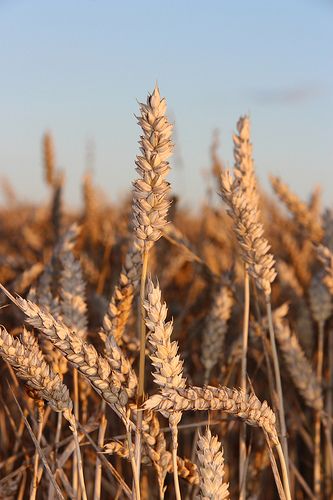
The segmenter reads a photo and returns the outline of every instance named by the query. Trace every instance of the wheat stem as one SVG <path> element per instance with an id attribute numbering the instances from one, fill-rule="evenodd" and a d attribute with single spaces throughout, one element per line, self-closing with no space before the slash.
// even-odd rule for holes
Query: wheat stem
<path id="1" fill-rule="evenodd" d="M 178 470 L 177 460 L 178 438 L 178 430 L 177 423 L 170 423 L 170 426 L 172 438 L 172 453 L 173 475 L 175 491 L 175 494 L 176 500 L 181 500 L 181 496 L 179 483 Z"/>
<path id="2" fill-rule="evenodd" d="M 79 405 L 78 382 L 78 372 L 74 367 L 73 372 L 73 406 L 75 419 L 79 421 Z M 76 450 L 73 456 L 72 469 L 72 485 L 73 491 L 77 491 L 79 482 L 78 481 L 78 458 Z"/>
<path id="3" fill-rule="evenodd" d="M 137 404 L 139 408 L 142 404 L 144 399 L 145 360 L 146 338 L 145 310 L 144 306 L 145 294 L 145 290 L 147 275 L 148 262 L 149 250 L 144 249 L 142 257 L 142 270 L 140 290 L 140 304 L 139 308 L 140 314 L 140 348 L 139 369 L 139 373 L 137 397 Z M 138 476 L 140 479 L 141 455 L 142 422 L 142 411 L 139 411 L 137 417 L 137 423 L 135 447 L 135 458 L 137 466 Z"/>
<path id="4" fill-rule="evenodd" d="M 37 494 L 38 484 L 38 477 L 39 459 L 39 455 L 36 447 L 34 458 L 34 466 L 33 479 L 31 485 L 30 500 L 35 500 Z M 40 401 L 38 405 L 37 404 L 38 418 L 37 441 L 40 445 L 43 427 L 44 407 L 44 402 Z"/>
<path id="5" fill-rule="evenodd" d="M 333 376 L 333 331 L 331 330 L 329 331 L 328 346 L 328 390 L 326 396 L 326 411 L 328 416 L 327 421 L 327 427 L 326 431 L 327 435 L 327 441 L 325 455 L 325 482 L 326 492 L 327 498 L 332 492 L 333 477 L 332 472 L 330 448 L 329 443 L 332 443 L 332 398 Z"/>
<path id="6" fill-rule="evenodd" d="M 287 464 L 284 453 L 281 446 L 280 441 L 276 446 L 279 458 L 281 468 L 282 472 L 282 477 L 285 495 L 287 500 L 291 500 L 290 486 L 289 483 L 289 474 Z"/>
<path id="7" fill-rule="evenodd" d="M 288 460 L 288 453 L 287 432 L 286 427 L 284 407 L 282 386 L 281 379 L 279 363 L 275 339 L 275 335 L 274 331 L 270 298 L 271 297 L 266 295 L 266 304 L 268 321 L 270 340 L 272 351 L 275 380 L 278 398 L 279 419 L 280 425 L 282 446 L 285 458 L 286 466 L 289 471 Z"/>
<path id="8" fill-rule="evenodd" d="M 77 466 L 78 470 L 79 482 L 81 490 L 83 500 L 88 500 L 86 490 L 84 477 L 83 470 L 82 455 L 81 457 L 80 447 L 77 430 L 76 423 L 72 424 L 71 425 L 74 439 L 76 452 L 77 460 Z M 73 490 L 76 491 L 78 490 Z"/>
<path id="9" fill-rule="evenodd" d="M 100 500 L 101 496 L 101 491 L 102 469 L 102 465 L 101 461 L 97 455 L 95 469 L 94 493 L 93 500 Z M 98 435 L 98 440 L 97 445 L 98 443 L 99 448 L 103 448 L 104 442 L 104 438 L 107 425 L 107 420 L 105 414 L 106 405 L 104 401 L 102 401 L 101 408 L 101 412 L 102 412 Z"/>
<path id="10" fill-rule="evenodd" d="M 131 432 L 129 428 L 126 430 L 127 442 L 128 442 L 129 456 L 131 464 L 133 476 L 133 481 L 132 496 L 133 500 L 140 500 L 141 496 L 140 491 L 140 483 L 138 470 L 136 462 L 136 459 L 133 452 L 133 446 Z"/>
<path id="11" fill-rule="evenodd" d="M 245 265 L 244 286 L 244 305 L 243 322 L 242 345 L 241 374 L 241 390 L 246 393 L 247 356 L 248 340 L 249 319 L 250 305 L 249 276 Z M 245 500 L 246 494 L 246 483 L 245 478 L 246 470 L 245 466 L 246 462 L 246 424 L 242 422 L 240 428 L 239 451 L 239 495 L 240 500 Z"/>
<path id="12" fill-rule="evenodd" d="M 320 411 L 317 411 L 315 415 L 315 425 L 314 448 L 314 480 L 314 485 L 313 483 L 315 497 L 319 499 L 321 492 L 321 454 L 320 450 L 321 442 L 321 416 Z M 316 370 L 317 374 L 317 379 L 320 386 L 322 382 L 323 362 L 324 334 L 324 322 L 319 320 L 318 325 L 318 349 L 317 366 Z"/>

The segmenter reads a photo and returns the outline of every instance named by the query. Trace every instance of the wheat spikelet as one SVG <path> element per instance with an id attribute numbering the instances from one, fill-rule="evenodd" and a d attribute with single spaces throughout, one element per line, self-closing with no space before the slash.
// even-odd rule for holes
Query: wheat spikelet
<path id="1" fill-rule="evenodd" d="M 57 320 L 46 310 L 41 308 L 37 305 L 20 297 L 16 298 L 10 297 L 27 317 L 27 322 L 44 333 L 54 346 L 58 348 L 66 358 L 90 383 L 98 394 L 120 415 L 125 419 L 125 407 L 129 397 L 128 390 L 124 382 L 128 382 L 128 386 L 131 387 L 131 382 L 132 373 L 126 374 L 112 371 L 110 364 L 106 358 L 98 354 L 94 346 L 82 340 L 76 333 L 72 331 L 62 322 Z M 8 294 L 6 290 L 2 288 L 4 292 Z M 131 388 L 129 392 L 131 395 Z"/>
<path id="2" fill-rule="evenodd" d="M 217 292 L 214 296 L 213 303 L 205 324 L 203 335 L 201 360 L 205 368 L 205 381 L 207 384 L 212 369 L 216 365 L 223 350 L 224 340 L 227 329 L 228 321 L 231 315 L 233 303 L 233 297 L 229 287 L 222 284 Z"/>
<path id="3" fill-rule="evenodd" d="M 18 377 L 25 381 L 26 386 L 34 392 L 38 398 L 46 400 L 54 411 L 63 412 L 65 417 L 72 422 L 72 404 L 67 387 L 61 381 L 59 375 L 54 373 L 50 366 L 45 361 L 42 354 L 37 345 L 36 341 L 31 338 L 26 331 L 23 335 L 23 343 L 18 338 L 14 339 L 5 329 L 0 328 L 0 354 L 14 369 Z"/>
<path id="4" fill-rule="evenodd" d="M 323 245 L 319 245 L 317 248 L 317 256 L 319 261 L 323 264 L 324 268 L 325 274 L 323 278 L 323 281 L 332 296 L 333 294 L 333 255 L 329 249 Z"/>
<path id="5" fill-rule="evenodd" d="M 138 155 L 136 160 L 137 172 L 141 177 L 134 182 L 133 205 L 133 224 L 136 236 L 141 243 L 148 250 L 161 235 L 161 230 L 167 223 L 166 219 L 169 203 L 167 196 L 169 189 L 169 183 L 165 181 L 165 177 L 168 173 L 170 168 L 167 160 L 173 150 L 171 141 L 172 127 L 165 116 L 166 108 L 166 102 L 164 98 L 161 99 L 157 85 L 152 95 L 147 96 L 147 104 L 140 104 L 141 115 L 137 120 L 143 131 L 140 141 L 141 155 Z"/>
<path id="6" fill-rule="evenodd" d="M 147 285 L 147 300 L 143 303 L 147 313 L 145 321 L 149 331 L 148 340 L 152 347 L 152 352 L 150 356 L 153 365 L 155 369 L 153 373 L 155 383 L 159 385 L 164 389 L 184 388 L 186 385 L 186 380 L 183 376 L 183 364 L 178 353 L 178 346 L 177 342 L 171 342 L 170 338 L 172 333 L 173 326 L 172 321 L 166 323 L 167 309 L 166 304 L 161 302 L 161 291 L 158 284 L 155 286 L 149 277 Z"/>
<path id="7" fill-rule="evenodd" d="M 254 166 L 252 155 L 253 148 L 250 139 L 250 121 L 248 116 L 241 116 L 237 123 L 237 128 L 238 134 L 233 134 L 235 164 L 234 169 L 235 178 L 238 179 L 241 189 L 246 192 L 247 197 L 250 199 L 253 205 L 257 205 L 258 201 L 258 197 L 256 191 L 256 182 Z"/>
<path id="8" fill-rule="evenodd" d="M 303 290 L 301 285 L 296 275 L 294 268 L 289 264 L 282 260 L 280 260 L 276 263 L 278 274 L 279 280 L 284 287 L 290 288 L 295 295 L 300 299 L 303 295 Z"/>
<path id="9" fill-rule="evenodd" d="M 166 304 L 161 302 L 161 293 L 158 283 L 155 288 L 150 278 L 147 284 L 147 300 L 144 301 L 143 305 L 146 311 L 145 323 L 149 330 L 149 341 L 152 347 L 152 352 L 150 358 L 155 369 L 153 373 L 155 383 L 161 386 L 163 393 L 167 393 L 175 388 L 183 388 L 186 384 L 186 380 L 183 376 L 183 364 L 178 353 L 178 346 L 177 342 L 171 342 L 172 322 L 166 322 L 167 310 Z M 177 500 L 181 498 L 178 480 L 177 461 L 178 435 L 178 425 L 181 419 L 182 411 L 174 412 L 168 414 L 169 424 L 172 436 L 172 452 L 175 492 Z"/>
<path id="10" fill-rule="evenodd" d="M 106 356 L 113 371 L 118 376 L 120 380 L 126 382 L 126 389 L 128 397 L 130 398 L 134 397 L 135 390 L 137 386 L 137 377 L 133 369 L 130 362 L 117 343 L 113 336 L 109 334 L 106 340 Z"/>
<path id="11" fill-rule="evenodd" d="M 229 484 L 223 481 L 224 475 L 224 462 L 223 449 L 220 444 L 217 437 L 212 435 L 210 430 L 207 428 L 204 435 L 199 435 L 197 447 L 197 453 L 199 464 L 200 487 L 201 493 L 200 498 L 203 500 L 224 500 L 229 499 Z"/>
<path id="12" fill-rule="evenodd" d="M 66 325 L 74 330 L 82 338 L 86 336 L 87 320 L 87 307 L 85 297 L 85 284 L 80 263 L 75 258 L 72 251 L 76 239 L 79 233 L 80 229 L 77 224 L 73 224 L 62 238 L 58 252 L 59 258 L 62 268 L 60 272 L 59 289 L 61 316 L 62 320 Z"/>
<path id="13" fill-rule="evenodd" d="M 331 209 L 326 209 L 324 212 L 323 216 L 323 220 L 324 236 L 323 243 L 331 252 L 333 249 L 333 210 Z"/>
<path id="14" fill-rule="evenodd" d="M 266 402 L 261 403 L 255 394 L 247 394 L 242 391 L 222 386 L 217 387 L 209 386 L 199 387 L 193 386 L 189 386 L 183 389 L 177 389 L 165 391 L 161 394 L 155 394 L 148 399 L 145 404 L 145 409 L 156 410 L 160 411 L 167 419 L 172 412 L 222 410 L 228 414 L 241 419 L 252 426 L 260 427 L 266 431 L 275 445 L 278 442 L 275 424 L 275 416 L 273 412 Z"/>
<path id="15" fill-rule="evenodd" d="M 309 299 L 311 311 L 313 319 L 319 323 L 325 323 L 330 316 L 332 312 L 332 308 L 331 295 L 325 283 L 325 271 L 321 270 L 314 274 L 310 285 L 309 292 Z"/>
<path id="16" fill-rule="evenodd" d="M 63 172 L 60 172 L 54 181 L 53 186 L 53 192 L 51 206 L 51 221 L 53 229 L 54 235 L 54 240 L 57 241 L 59 237 L 61 230 L 63 214 L 62 213 L 62 196 L 64 181 L 64 176 Z"/>
<path id="17" fill-rule="evenodd" d="M 112 335 L 119 344 L 122 338 L 132 305 L 135 293 L 138 287 L 140 281 L 142 266 L 142 248 L 135 239 L 130 245 L 120 275 L 119 279 L 109 303 L 108 310 L 103 319 L 103 324 L 107 337 L 106 342 L 106 349 L 108 349 L 108 336 Z"/>
<path id="18" fill-rule="evenodd" d="M 295 236 L 289 232 L 285 231 L 281 233 L 281 240 L 283 247 L 286 251 L 296 275 L 302 287 L 306 288 L 309 284 L 311 280 L 311 273 L 309 267 L 309 261 L 311 257 L 310 252 L 310 247 L 307 246 L 305 241 L 303 248 L 300 246 L 298 241 Z M 312 245 L 310 241 L 311 251 L 312 249 Z"/>
<path id="19" fill-rule="evenodd" d="M 84 216 L 85 230 L 90 238 L 93 245 L 97 243 L 98 239 L 98 224 L 97 226 L 96 221 L 98 214 L 98 202 L 95 189 L 92 181 L 92 177 L 89 171 L 84 175 L 83 184 Z"/>
<path id="20" fill-rule="evenodd" d="M 285 362 L 294 384 L 308 406 L 316 410 L 322 410 L 323 406 L 323 401 L 321 388 L 313 371 L 310 363 L 306 357 L 295 334 L 292 333 L 285 317 L 288 311 L 288 306 L 285 304 L 278 309 L 274 311 L 273 315 L 276 337 Z"/>
<path id="21" fill-rule="evenodd" d="M 156 438 L 156 443 L 154 449 L 153 449 L 145 444 L 142 455 L 142 464 L 149 465 L 154 465 L 156 469 L 157 462 L 160 469 L 159 473 L 162 480 L 160 484 L 165 484 L 162 478 L 165 472 L 172 473 L 172 457 L 170 452 L 165 450 L 165 439 L 161 431 Z M 184 458 L 177 456 L 177 463 L 178 475 L 194 486 L 199 484 L 199 478 L 197 465 L 187 458 Z M 104 452 L 108 454 L 115 454 L 125 459 L 129 460 L 129 455 L 128 444 L 126 441 L 122 442 L 116 441 L 110 441 L 104 445 Z"/>
<path id="22" fill-rule="evenodd" d="M 308 206 L 313 218 L 316 220 L 320 219 L 321 209 L 322 194 L 322 190 L 320 185 L 317 186 L 316 185 L 311 193 L 311 194 Z"/>
<path id="23" fill-rule="evenodd" d="M 12 289 L 16 290 L 18 293 L 22 293 L 32 285 L 38 278 L 41 274 L 43 272 L 44 268 L 43 264 L 39 263 L 34 263 L 30 268 L 26 270 L 15 279 L 12 285 Z"/>
<path id="24" fill-rule="evenodd" d="M 44 134 L 43 141 L 44 168 L 45 178 L 46 182 L 49 186 L 53 186 L 54 182 L 55 174 L 55 162 L 54 147 L 53 140 L 51 134 L 48 132 Z"/>
<path id="25" fill-rule="evenodd" d="M 276 277 L 274 257 L 269 253 L 270 246 L 265 238 L 263 237 L 264 231 L 262 224 L 258 220 L 258 210 L 255 203 L 253 203 L 253 197 L 247 195 L 245 190 L 243 190 L 241 184 L 237 178 L 233 180 L 229 171 L 227 171 L 222 174 L 221 180 L 222 190 L 221 194 L 222 198 L 229 208 L 228 213 L 233 218 L 235 232 L 240 246 L 242 258 L 247 266 L 247 271 L 254 279 L 258 288 L 264 291 L 265 295 L 269 296 L 271 292 L 271 284 Z"/>
<path id="26" fill-rule="evenodd" d="M 307 205 L 298 198 L 298 196 L 291 192 L 287 185 L 282 182 L 278 177 L 271 176 L 270 179 L 272 186 L 275 192 L 280 199 L 287 207 L 292 214 L 297 223 L 306 230 L 312 240 L 316 242 L 320 241 L 323 235 L 323 231 L 320 223 L 317 218 L 313 216 Z"/>

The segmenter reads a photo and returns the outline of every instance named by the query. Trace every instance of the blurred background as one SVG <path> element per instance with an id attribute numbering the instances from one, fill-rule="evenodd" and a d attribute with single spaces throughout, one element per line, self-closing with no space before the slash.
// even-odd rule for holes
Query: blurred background
<path id="1" fill-rule="evenodd" d="M 249 113 L 252 121 L 252 134 L 257 172 L 263 185 L 268 186 L 267 177 L 269 173 L 280 175 L 298 195 L 306 197 L 314 185 L 322 183 L 324 199 L 329 204 L 333 197 L 333 2 L 328 0 L 231 1 L 162 1 L 58 0 L 54 2 L 39 0 L 0 0 L 0 60 L 1 64 L 0 95 L 0 175 L 7 178 L 22 198 L 37 201 L 47 199 L 42 173 L 41 138 L 46 129 L 52 133 L 56 151 L 56 165 L 66 171 L 66 202 L 74 207 L 80 203 L 80 191 L 83 174 L 89 168 L 95 181 L 115 201 L 127 193 L 135 176 L 134 163 L 140 131 L 134 115 L 138 112 L 138 101 L 143 101 L 157 80 L 162 93 L 167 99 L 170 119 L 175 123 L 175 150 L 171 180 L 174 192 L 180 194 L 185 205 L 195 209 L 208 191 L 205 172 L 210 164 L 210 149 L 215 136 L 219 142 L 218 153 L 227 165 L 232 163 L 232 133 L 241 114 Z"/>

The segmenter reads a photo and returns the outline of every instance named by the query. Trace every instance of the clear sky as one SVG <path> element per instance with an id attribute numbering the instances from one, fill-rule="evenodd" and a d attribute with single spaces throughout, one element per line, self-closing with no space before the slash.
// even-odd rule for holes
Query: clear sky
<path id="1" fill-rule="evenodd" d="M 202 173 L 209 165 L 209 149 L 214 128 L 220 130 L 220 154 L 227 162 L 232 163 L 232 132 L 240 114 L 249 113 L 252 121 L 254 153 L 258 173 L 265 186 L 268 173 L 280 174 L 298 194 L 306 197 L 316 182 L 323 185 L 326 203 L 332 203 L 333 194 L 333 0 L 327 0 L 185 0 L 122 0 L 0 0 L 0 175 L 6 175 L 20 194 L 32 199 L 45 199 L 47 192 L 42 180 L 41 137 L 46 128 L 51 131 L 55 140 L 57 164 L 66 169 L 66 200 L 75 204 L 79 203 L 81 179 L 87 165 L 87 149 L 95 149 L 92 162 L 95 180 L 114 201 L 129 189 L 135 176 L 134 165 L 139 129 L 134 116 L 138 111 L 137 99 L 143 101 L 157 79 L 162 94 L 167 98 L 170 118 L 175 122 L 176 152 L 171 179 L 175 191 L 194 207 L 206 192 Z"/>

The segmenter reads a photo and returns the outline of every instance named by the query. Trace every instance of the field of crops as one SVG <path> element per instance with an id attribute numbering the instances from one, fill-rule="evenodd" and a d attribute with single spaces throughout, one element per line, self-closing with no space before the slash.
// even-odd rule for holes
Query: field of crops
<path id="1" fill-rule="evenodd" d="M 0 281 L 1 285 L 0 356 L 0 498 L 142 499 L 287 499 L 333 499 L 332 417 L 333 413 L 333 326 L 332 322 L 333 266 L 333 213 L 321 206 L 321 192 L 315 188 L 309 200 L 301 200 L 279 177 L 270 178 L 275 195 L 268 197 L 257 180 L 249 117 L 243 115 L 235 125 L 233 138 L 234 164 L 228 171 L 212 145 L 210 180 L 219 196 L 206 200 L 196 214 L 182 208 L 181 193 L 174 194 L 168 180 L 173 149 L 172 126 L 167 117 L 166 101 L 156 86 L 137 112 L 140 138 L 138 156 L 133 161 L 133 186 L 129 186 L 127 200 L 117 206 L 103 196 L 89 171 L 82 180 L 82 210 L 67 210 L 63 197 L 64 175 L 56 166 L 55 138 L 47 132 L 42 139 L 45 185 L 50 201 L 44 205 L 22 203 L 9 183 L 2 183 L 4 202 L 0 208 Z"/>

